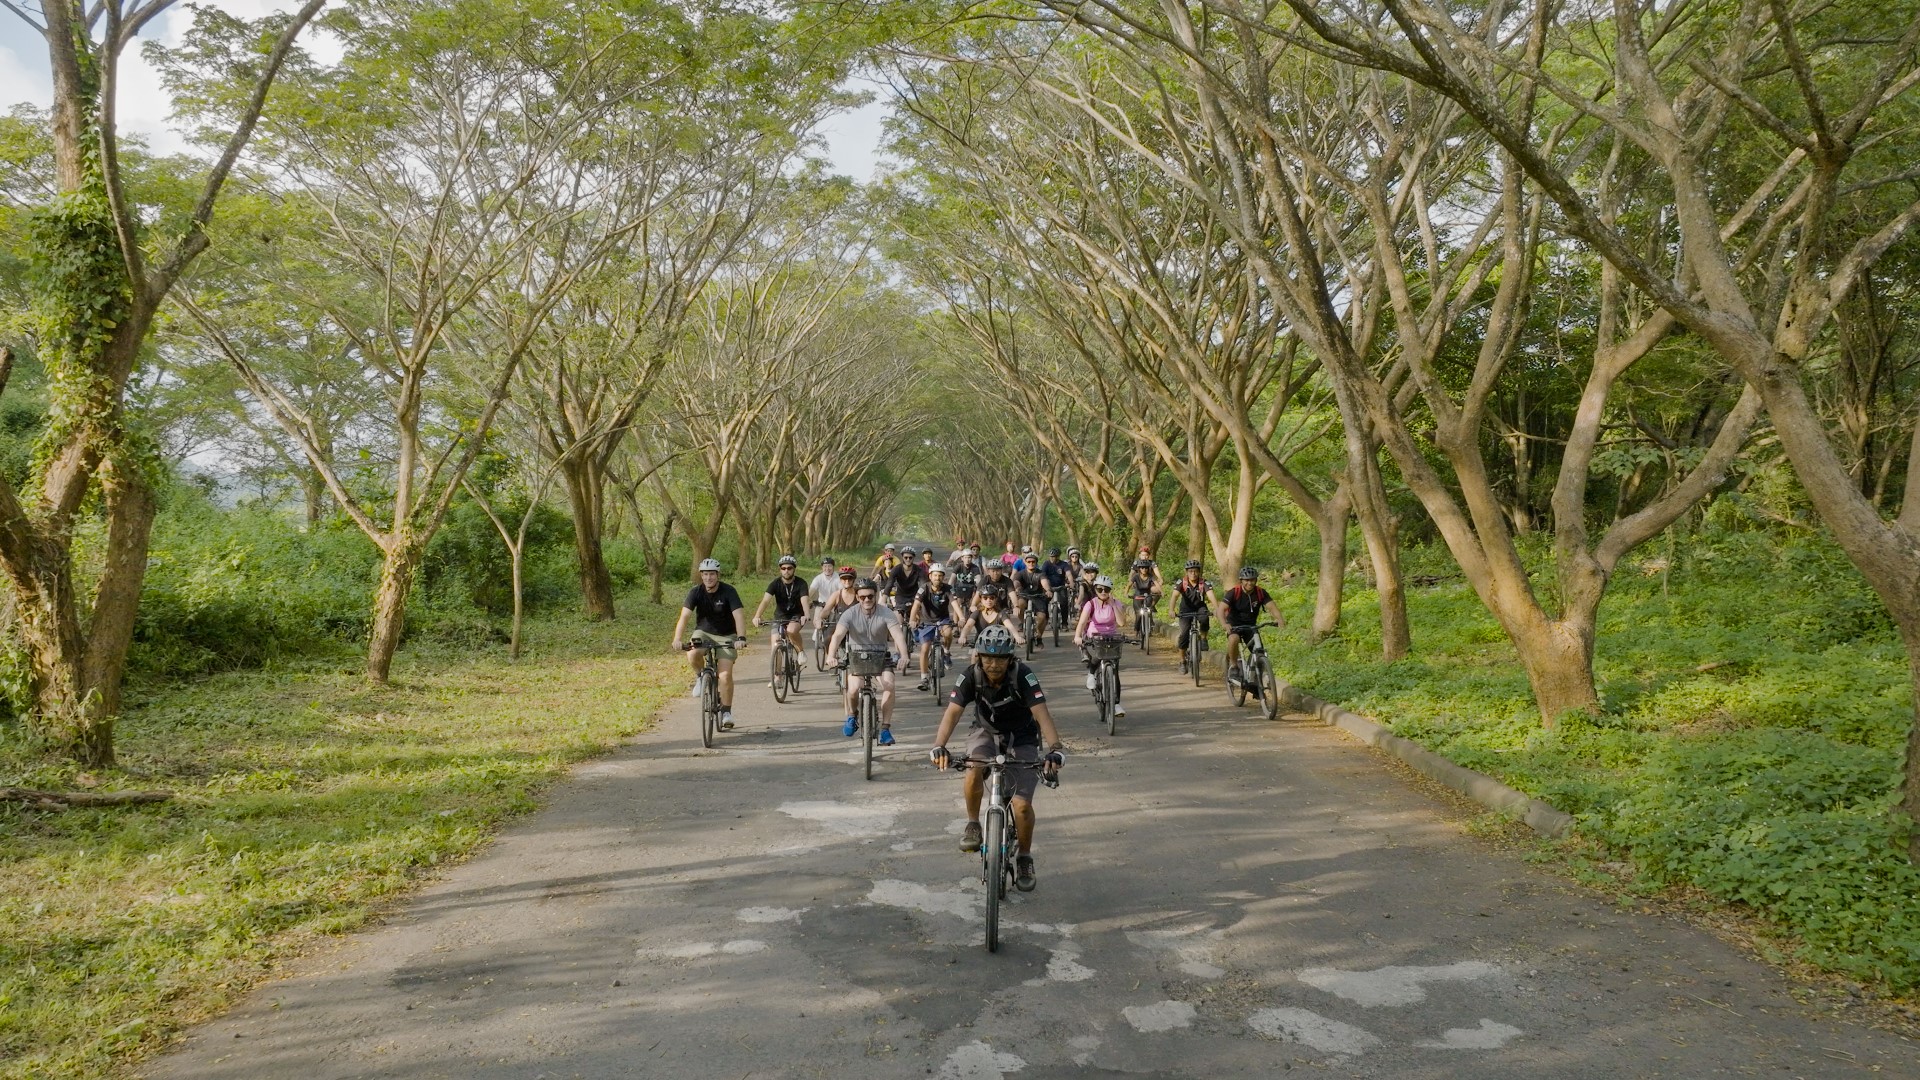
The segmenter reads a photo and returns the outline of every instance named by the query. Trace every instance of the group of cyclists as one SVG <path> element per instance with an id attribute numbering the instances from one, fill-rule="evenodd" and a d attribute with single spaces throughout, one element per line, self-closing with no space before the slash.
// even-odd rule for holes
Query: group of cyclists
<path id="1" fill-rule="evenodd" d="M 934 642 L 972 648 L 972 659 L 948 695 L 929 758 L 944 771 L 954 760 L 946 745 L 967 708 L 974 709 L 965 758 L 978 761 L 998 753 L 1042 767 L 1019 770 L 1011 808 L 1018 829 L 1014 887 L 1026 892 L 1035 888 L 1032 799 L 1040 779 L 1054 780 L 1066 758 L 1037 674 L 1015 654 L 1029 643 L 1022 626 L 1029 610 L 1035 615 L 1034 648 L 1058 611 L 1075 620 L 1071 639 L 1087 669 L 1087 690 L 1095 690 L 1098 665 L 1087 650 L 1089 640 L 1124 636 L 1136 611 L 1166 602 L 1178 629 L 1183 671 L 1189 637 L 1217 615 L 1227 629 L 1228 670 L 1264 613 L 1277 626 L 1284 625 L 1278 604 L 1258 583 L 1258 569 L 1243 566 L 1234 587 L 1218 594 L 1197 559 L 1168 587 L 1149 548 L 1141 547 L 1127 570 L 1124 601 L 1097 562 L 1083 560 L 1078 547 L 1050 548 L 1044 556 L 1008 542 L 1002 554 L 983 558 L 977 545 L 957 544 L 948 563 L 911 546 L 887 543 L 868 574 L 826 555 L 811 583 L 800 579 L 796 557 L 783 555 L 750 620 L 755 628 L 771 624 L 771 645 L 783 638 L 801 653 L 804 630 L 827 635 L 827 667 L 837 667 L 851 650 L 885 651 L 890 659 L 877 680 L 881 746 L 896 744 L 891 728 L 896 699 L 895 670 L 916 661 L 920 692 L 930 689 Z M 689 591 L 673 633 L 673 647 L 689 652 L 696 698 L 705 692 L 706 653 L 713 652 L 721 706 L 719 730 L 733 730 L 734 664 L 747 639 L 748 618 L 737 589 L 722 580 L 719 561 L 707 557 L 698 564 L 698 583 Z M 968 819 L 960 850 L 979 851 L 984 771 L 972 770 L 964 784 Z M 858 680 L 844 680 L 844 736 L 856 736 Z M 1125 716 L 1116 679 L 1112 715 Z"/>

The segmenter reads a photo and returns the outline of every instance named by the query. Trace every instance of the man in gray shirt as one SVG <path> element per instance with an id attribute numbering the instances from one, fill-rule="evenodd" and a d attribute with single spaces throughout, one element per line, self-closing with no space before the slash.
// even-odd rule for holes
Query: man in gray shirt
<path id="1" fill-rule="evenodd" d="M 840 613 L 827 651 L 829 667 L 838 665 L 842 648 L 889 649 L 891 654 L 887 670 L 877 677 L 880 688 L 881 731 L 877 741 L 881 745 L 893 745 L 895 741 L 889 729 L 894 702 L 895 677 L 893 668 L 907 652 L 903 624 L 897 613 L 878 603 L 879 586 L 873 579 L 861 579 L 856 586 L 857 605 Z M 842 734 L 850 738 L 858 732 L 859 724 L 855 709 L 859 679 L 847 678 L 844 702 L 847 714 Z"/>

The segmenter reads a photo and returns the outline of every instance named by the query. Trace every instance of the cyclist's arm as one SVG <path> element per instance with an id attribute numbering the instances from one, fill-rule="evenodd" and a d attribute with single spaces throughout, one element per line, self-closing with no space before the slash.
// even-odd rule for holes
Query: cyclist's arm
<path id="1" fill-rule="evenodd" d="M 677 650 L 682 648 L 684 640 L 684 633 L 688 620 L 694 614 L 691 610 L 683 607 L 676 622 L 673 634 L 673 647 Z"/>
<path id="2" fill-rule="evenodd" d="M 1085 633 L 1091 617 L 1090 607 L 1083 605 L 1075 626 L 1073 637 L 1074 645 L 1084 645 Z"/>
<path id="3" fill-rule="evenodd" d="M 1276 630 L 1284 628 L 1284 620 L 1277 603 L 1277 597 L 1269 596 L 1268 608 L 1274 621 Z"/>
<path id="4" fill-rule="evenodd" d="M 767 605 L 773 598 L 770 593 L 763 593 L 751 619 L 752 623 L 757 627 L 761 624 L 762 616 Z"/>
<path id="5" fill-rule="evenodd" d="M 938 728 L 933 740 L 933 746 L 944 746 L 951 737 L 960 717 L 964 711 L 963 706 L 950 702 L 945 707 L 939 722 Z"/>
<path id="6" fill-rule="evenodd" d="M 889 632 L 898 653 L 902 657 L 908 656 L 910 651 L 907 643 L 903 624 L 897 622 L 889 628 Z"/>
<path id="7" fill-rule="evenodd" d="M 922 620 L 924 608 L 921 600 L 917 596 L 909 613 L 908 621 L 908 625 L 918 625 Z"/>
<path id="8" fill-rule="evenodd" d="M 963 610 L 957 594 L 949 600 L 949 609 L 948 613 L 953 623 L 958 624 L 964 620 Z"/>
<path id="9" fill-rule="evenodd" d="M 847 624 L 843 621 L 836 625 L 828 645 L 827 651 L 828 665 L 833 666 L 837 664 L 839 656 L 839 652 L 847 633 Z"/>
<path id="10" fill-rule="evenodd" d="M 1031 712 L 1041 731 L 1046 750 L 1060 749 L 1063 744 L 1050 713 L 1048 706 L 1043 703 L 1037 703 L 1031 706 Z"/>
<path id="11" fill-rule="evenodd" d="M 732 613 L 736 629 L 736 639 L 747 639 L 747 625 L 744 608 L 736 607 Z"/>

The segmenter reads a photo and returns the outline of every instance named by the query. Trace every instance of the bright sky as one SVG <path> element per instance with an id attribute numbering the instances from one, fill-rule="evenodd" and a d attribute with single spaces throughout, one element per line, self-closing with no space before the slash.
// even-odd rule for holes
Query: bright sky
<path id="1" fill-rule="evenodd" d="M 52 94 L 44 45 L 38 33 L 13 14 L 0 7 L 0 111 L 23 101 L 46 107 Z M 154 72 L 135 51 L 123 61 L 118 107 L 122 130 L 144 134 L 155 151 L 164 153 L 183 149 L 186 143 L 170 127 L 170 101 Z M 877 103 L 836 116 L 823 129 L 834 170 L 864 182 L 873 179 L 885 105 Z M 148 27 L 147 35 L 172 45 L 190 24 L 191 16 L 183 4 L 169 10 Z M 212 0 L 212 6 L 250 18 L 297 6 L 292 0 Z M 318 43 L 310 40 L 307 47 L 315 48 Z M 27 3 L 28 9 L 37 9 L 37 4 Z"/>

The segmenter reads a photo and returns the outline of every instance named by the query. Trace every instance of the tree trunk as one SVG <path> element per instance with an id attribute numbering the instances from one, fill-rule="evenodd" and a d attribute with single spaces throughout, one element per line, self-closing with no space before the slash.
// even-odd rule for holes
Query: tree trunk
<path id="1" fill-rule="evenodd" d="M 1348 484 L 1343 481 L 1322 505 L 1321 513 L 1315 522 L 1319 534 L 1320 544 L 1316 598 L 1311 633 L 1314 640 L 1325 639 L 1339 629 L 1346 566 L 1349 523 L 1352 515 Z"/>
<path id="2" fill-rule="evenodd" d="M 1583 616 L 1571 614 L 1559 620 L 1547 620 L 1510 635 L 1521 658 L 1545 725 L 1551 727 L 1559 716 L 1571 710 L 1597 714 L 1599 703 L 1593 672 L 1595 633 L 1591 612 Z"/>
<path id="3" fill-rule="evenodd" d="M 393 538 L 386 550 L 380 582 L 376 593 L 373 624 L 366 671 L 369 680 L 380 685 L 388 684 L 393 660 L 404 630 L 406 604 L 421 551 L 409 533 L 403 532 Z"/>
<path id="4" fill-rule="evenodd" d="M 1406 657 L 1410 649 L 1410 629 L 1405 604 L 1404 585 L 1398 561 L 1397 541 L 1394 537 L 1375 450 L 1364 437 L 1349 437 L 1349 486 L 1355 493 L 1353 503 L 1369 557 L 1380 611 L 1383 660 L 1390 663 Z"/>
<path id="5" fill-rule="evenodd" d="M 513 597 L 509 655 L 510 660 L 517 661 L 521 656 L 523 617 L 523 565 L 524 545 L 515 543 L 510 549 Z"/>
<path id="6" fill-rule="evenodd" d="M 561 471 L 572 515 L 577 564 L 585 614 L 590 621 L 612 620 L 616 617 L 613 584 L 604 556 L 602 541 L 605 517 L 604 476 L 590 456 L 575 455 L 564 462 Z"/>

